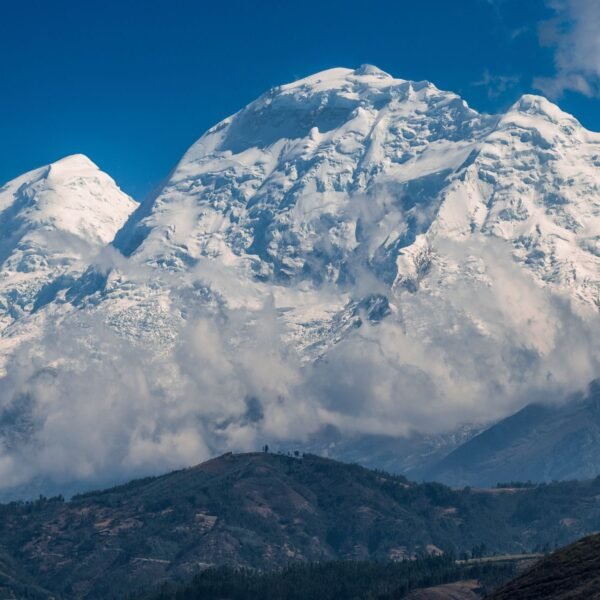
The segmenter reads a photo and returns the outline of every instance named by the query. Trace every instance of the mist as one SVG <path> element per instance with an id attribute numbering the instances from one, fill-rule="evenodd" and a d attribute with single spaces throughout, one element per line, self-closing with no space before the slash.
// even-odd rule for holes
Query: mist
<path id="1" fill-rule="evenodd" d="M 600 351 L 597 319 L 589 319 L 566 299 L 540 286 L 513 264 L 501 242 L 464 245 L 453 243 L 442 249 L 448 260 L 422 280 L 417 293 L 399 289 L 389 294 L 393 313 L 376 324 L 362 314 L 361 326 L 352 328 L 338 342 L 307 361 L 293 341 L 273 295 L 258 288 L 245 292 L 249 300 L 234 307 L 202 301 L 187 288 L 176 291 L 186 313 L 172 332 L 170 344 L 154 344 L 118 333 L 108 324 L 102 312 L 88 307 L 69 311 L 64 319 L 48 319 L 43 337 L 21 345 L 11 357 L 0 383 L 0 480 L 4 493 L 25 493 L 41 480 L 35 489 L 58 489 L 74 485 L 84 488 L 196 464 L 220 452 L 258 450 L 265 444 L 301 443 L 328 424 L 347 435 L 406 436 L 415 431 L 432 434 L 449 431 L 464 423 L 486 423 L 504 417 L 532 401 L 559 402 L 598 375 Z M 216 296 L 235 280 L 228 268 L 201 268 L 193 276 Z M 436 283 L 453 262 L 470 265 L 473 277 L 447 279 L 442 294 Z M 115 268 L 111 256 L 102 255 L 102 268 Z M 358 277 L 355 289 L 364 292 L 365 284 Z M 126 276 L 148 277 L 140 269 Z"/>

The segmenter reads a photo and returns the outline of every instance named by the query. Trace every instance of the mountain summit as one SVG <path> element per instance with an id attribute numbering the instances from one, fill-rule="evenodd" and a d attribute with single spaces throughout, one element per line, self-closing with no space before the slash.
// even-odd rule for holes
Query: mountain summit
<path id="1" fill-rule="evenodd" d="M 332 69 L 274 89 L 207 132 L 185 155 L 163 190 L 129 225 L 118 246 L 144 261 L 174 269 L 187 269 L 202 257 L 229 256 L 232 261 L 244 264 L 254 275 L 280 282 L 306 280 L 343 283 L 356 279 L 358 269 L 367 268 L 387 287 L 415 287 L 441 239 L 465 241 L 482 235 L 508 242 L 513 256 L 540 284 L 560 287 L 592 306 L 599 299 L 597 238 L 599 231 L 597 174 L 600 137 L 584 130 L 577 121 L 542 97 L 524 96 L 503 116 L 480 115 L 454 94 L 441 91 L 429 83 L 398 80 L 367 64 L 356 70 Z"/>
<path id="2" fill-rule="evenodd" d="M 4 327 L 34 310 L 74 282 L 85 269 L 95 254 L 112 241 L 115 234 L 138 205 L 119 189 L 113 180 L 84 155 L 73 155 L 20 176 L 0 187 L 0 322 Z"/>
<path id="3" fill-rule="evenodd" d="M 374 67 L 366 66 L 356 70 L 332 69 L 271 90 L 232 117 L 212 128 L 186 153 L 163 190 L 129 234 L 118 242 L 124 251 L 154 263 L 176 268 L 195 263 L 201 256 L 230 254 L 241 259 L 255 274 L 281 282 L 304 279 L 342 283 L 354 276 L 357 265 L 370 267 L 386 284 L 394 284 L 399 249 L 412 245 L 417 235 L 428 229 L 439 207 L 437 195 L 444 186 L 446 175 L 464 163 L 482 132 L 491 130 L 496 118 L 478 116 L 456 95 L 438 91 L 431 83 L 396 80 Z"/>
<path id="4" fill-rule="evenodd" d="M 394 312 L 406 332 L 421 338 L 441 314 L 447 322 L 462 320 L 485 337 L 496 337 L 514 329 L 517 346 L 548 354 L 559 331 L 547 333 L 547 324 L 561 320 L 547 304 L 550 297 L 569 303 L 573 312 L 595 320 L 600 302 L 600 191 L 598 187 L 600 135 L 585 130 L 577 121 L 544 98 L 526 94 L 503 115 L 480 115 L 454 93 L 439 90 L 431 83 L 396 79 L 371 65 L 354 70 L 337 67 L 273 89 L 209 130 L 188 150 L 161 191 L 135 212 L 114 243 L 135 264 L 153 269 L 157 278 L 173 272 L 189 288 L 197 278 L 216 306 L 253 308 L 267 297 L 275 297 L 275 307 L 285 307 L 284 325 L 302 352 L 317 356 L 354 328 L 361 307 L 380 306 L 379 312 L 367 310 L 369 321 Z M 138 290 L 135 297 L 157 296 L 156 306 L 165 307 L 164 295 L 154 287 Z M 148 324 L 148 313 L 132 306 L 136 316 Z"/>

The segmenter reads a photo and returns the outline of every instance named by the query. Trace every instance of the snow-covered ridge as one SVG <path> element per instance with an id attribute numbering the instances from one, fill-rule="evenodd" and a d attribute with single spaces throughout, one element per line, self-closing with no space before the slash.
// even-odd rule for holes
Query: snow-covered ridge
<path id="1" fill-rule="evenodd" d="M 387 285 L 414 285 L 422 261 L 440 236 L 459 240 L 478 232 L 511 241 L 515 258 L 542 283 L 555 282 L 566 285 L 584 302 L 598 302 L 598 266 L 599 204 L 598 175 L 600 135 L 585 131 L 576 120 L 542 97 L 525 95 L 503 116 L 480 115 L 455 94 L 441 91 L 430 83 L 402 81 L 368 65 L 356 70 L 332 69 L 274 89 L 207 132 L 185 155 L 162 192 L 130 221 L 116 245 L 146 262 L 177 270 L 191 268 L 202 256 L 221 256 L 237 263 L 241 259 L 256 276 L 279 281 L 309 279 L 341 283 L 355 277 L 354 269 L 360 262 Z"/>
<path id="2" fill-rule="evenodd" d="M 180 274 L 184 287 L 208 257 L 226 269 L 242 284 L 234 294 L 224 281 L 206 281 L 212 293 L 228 306 L 256 306 L 267 289 L 296 306 L 285 311 L 297 338 L 320 344 L 303 324 L 330 319 L 322 306 L 309 311 L 296 286 L 316 286 L 310 293 L 319 297 L 318 286 L 337 285 L 338 301 L 326 300 L 338 317 L 365 298 L 359 288 L 388 297 L 393 311 L 397 294 L 423 288 L 430 293 L 462 278 L 490 284 L 485 270 L 474 276 L 472 255 L 458 259 L 447 254 L 447 244 L 479 245 L 487 239 L 503 241 L 511 258 L 542 287 L 548 286 L 593 311 L 599 303 L 600 240 L 599 134 L 588 132 L 572 117 L 541 96 L 524 95 L 504 115 L 480 115 L 455 94 L 440 90 L 428 82 L 413 82 L 395 78 L 373 66 L 367 64 L 357 69 L 334 68 L 275 88 L 208 131 L 185 154 L 161 192 L 133 212 L 135 205 L 116 190 L 112 181 L 84 157 L 75 156 L 22 176 L 4 187 L 0 199 L 17 217 L 4 251 L 6 276 L 15 281 L 22 270 L 39 271 L 36 261 L 47 261 L 46 252 L 23 252 L 16 247 L 22 231 L 48 238 L 54 230 L 98 246 L 112 241 L 132 264 Z M 147 327 L 156 317 L 155 335 L 167 337 L 177 313 L 155 280 L 152 285 L 128 282 L 128 276 L 117 269 L 107 276 L 73 283 L 71 297 L 84 304 L 90 294 L 116 310 L 131 334 L 141 318 Z M 27 292 L 20 305 L 36 303 L 34 290 Z"/>

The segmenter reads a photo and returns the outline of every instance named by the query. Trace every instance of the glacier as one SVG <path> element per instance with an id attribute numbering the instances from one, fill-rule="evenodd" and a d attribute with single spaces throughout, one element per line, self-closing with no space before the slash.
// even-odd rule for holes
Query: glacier
<path id="1" fill-rule="evenodd" d="M 70 157 L 17 178 L 0 189 L 2 248 L 0 276 L 0 351 L 5 376 L 0 382 L 0 437 L 5 440 L 0 468 L 8 487 L 42 477 L 60 481 L 130 474 L 197 462 L 218 450 L 256 448 L 264 439 L 281 445 L 312 439 L 331 426 L 348 436 L 402 436 L 438 434 L 499 419 L 534 400 L 553 401 L 598 376 L 600 284 L 600 134 L 588 131 L 544 97 L 524 95 L 502 115 L 481 115 L 456 94 L 440 90 L 431 83 L 400 80 L 368 64 L 356 69 L 334 68 L 273 89 L 209 130 L 183 155 L 161 190 L 139 205 L 84 156 Z"/>

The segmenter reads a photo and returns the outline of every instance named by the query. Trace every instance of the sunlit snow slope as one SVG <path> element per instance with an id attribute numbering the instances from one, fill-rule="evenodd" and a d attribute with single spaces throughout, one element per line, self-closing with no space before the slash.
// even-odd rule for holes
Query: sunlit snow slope
<path id="1" fill-rule="evenodd" d="M 2 330 L 16 321 L 36 311 L 53 300 L 76 281 L 101 249 L 111 242 L 115 234 L 138 205 L 117 187 L 113 180 L 83 155 L 74 155 L 25 174 L 0 187 L 0 326 Z"/>
<path id="2" fill-rule="evenodd" d="M 378 291 L 393 301 L 403 289 L 415 293 L 426 279 L 425 288 L 441 287 L 459 277 L 490 283 L 478 246 L 499 241 L 517 266 L 539 285 L 566 295 L 583 309 L 595 312 L 599 303 L 600 244 L 600 135 L 586 131 L 576 120 L 542 97 L 524 96 L 503 116 L 480 115 L 454 94 L 441 91 L 430 83 L 398 80 L 372 66 L 364 66 L 357 70 L 333 69 L 272 90 L 210 130 L 186 153 L 162 191 L 131 218 L 115 243 L 134 262 L 173 272 L 192 272 L 209 257 L 247 282 L 270 282 L 269 293 L 280 295 L 291 322 L 309 323 L 313 317 L 329 319 L 316 299 L 308 312 L 290 290 L 335 283 L 340 310 L 357 292 Z M 226 281 L 213 282 L 213 290 L 221 292 L 225 301 L 237 305 L 244 293 L 238 284 L 229 291 Z M 304 340 L 312 339 L 305 327 Z"/>

